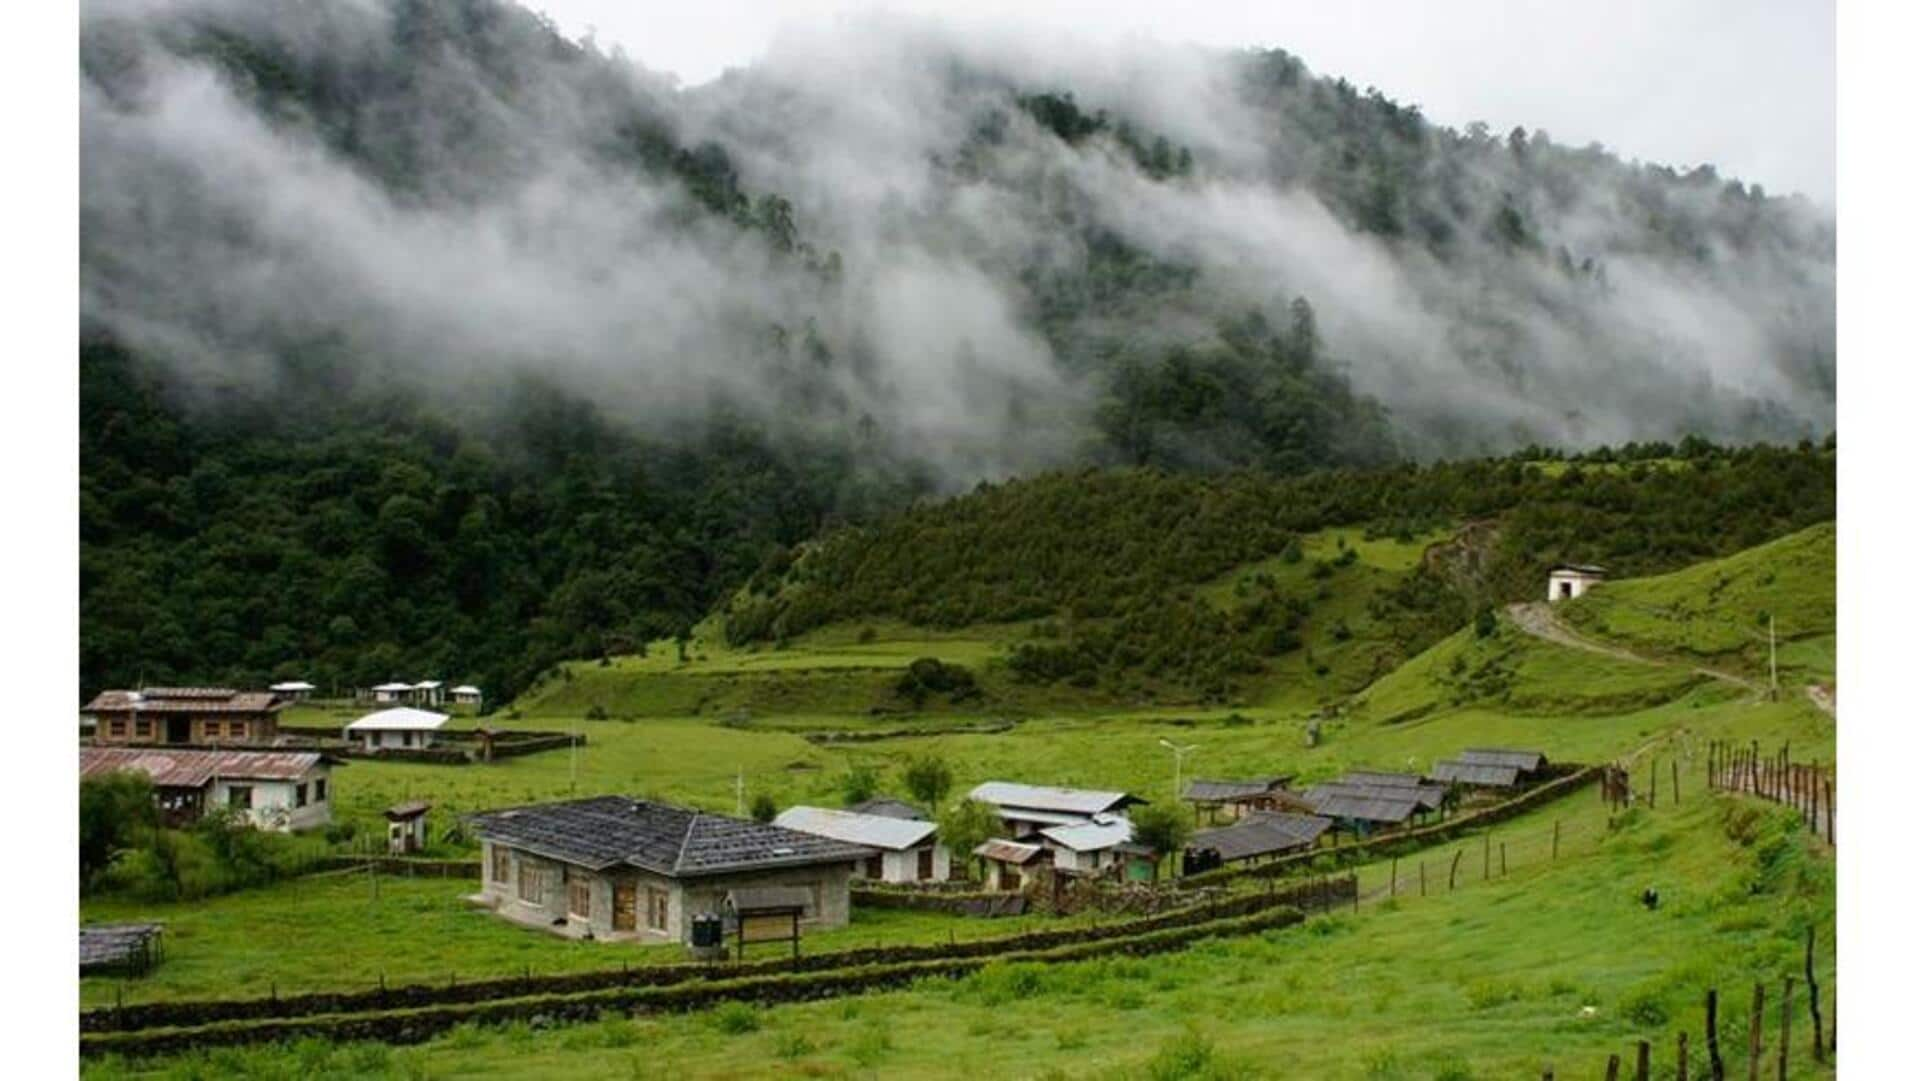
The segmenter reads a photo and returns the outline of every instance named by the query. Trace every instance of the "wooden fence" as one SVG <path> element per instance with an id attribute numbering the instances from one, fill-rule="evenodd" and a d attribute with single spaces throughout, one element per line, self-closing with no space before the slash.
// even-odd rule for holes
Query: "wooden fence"
<path id="1" fill-rule="evenodd" d="M 1783 804 L 1796 809 L 1809 829 L 1830 844 L 1834 844 L 1834 780 L 1830 769 L 1810 763 L 1799 763 L 1791 761 L 1789 745 L 1783 743 L 1777 752 L 1763 754 L 1756 740 L 1745 746 L 1717 740 L 1709 745 L 1709 784 L 1714 790 L 1740 793 Z"/>
<path id="2" fill-rule="evenodd" d="M 1809 1028 L 1805 1057 L 1794 1054 L 1794 1002 L 1798 979 L 1792 974 L 1781 979 L 1776 1028 L 1770 1046 L 1767 1033 L 1768 991 L 1766 983 L 1754 983 L 1745 1034 L 1744 1054 L 1737 1044 L 1722 1050 L 1719 991 L 1712 988 L 1705 993 L 1702 1045 L 1691 1045 L 1688 1031 L 1675 1034 L 1675 1064 L 1671 1075 L 1681 1081 L 1697 1076 L 1704 1081 L 1726 1081 L 1729 1056 L 1737 1066 L 1744 1057 L 1746 1078 L 1756 1081 L 1769 1072 L 1780 1081 L 1788 1081 L 1796 1059 L 1804 1063 L 1809 1057 L 1819 1072 L 1823 1072 L 1830 1056 L 1837 1054 L 1836 1026 L 1822 1012 L 1815 962 L 1815 932 L 1810 927 L 1806 939 L 1804 974 Z M 1632 1053 L 1634 1081 L 1650 1081 L 1654 1050 L 1649 1040 L 1637 1040 Z M 1621 1054 L 1610 1054 L 1605 1066 L 1606 1081 L 1619 1081 L 1624 1066 Z M 1543 1081 L 1551 1081 L 1556 1076 L 1550 1063 L 1542 1073 Z"/>

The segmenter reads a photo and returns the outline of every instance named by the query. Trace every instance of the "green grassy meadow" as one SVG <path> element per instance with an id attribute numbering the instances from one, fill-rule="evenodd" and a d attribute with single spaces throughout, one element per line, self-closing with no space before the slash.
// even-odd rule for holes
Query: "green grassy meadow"
<path id="1" fill-rule="evenodd" d="M 581 732 L 583 746 L 465 767 L 354 760 L 336 774 L 336 817 L 373 830 L 385 805 L 427 798 L 437 839 L 466 811 L 576 795 L 622 792 L 733 813 L 739 799 L 839 805 L 841 780 L 856 763 L 874 766 L 893 795 L 911 758 L 936 753 L 953 767 L 955 796 L 987 778 L 1132 791 L 1156 802 L 1174 797 L 1173 760 L 1161 740 L 1190 746 L 1186 777 L 1293 773 L 1308 783 L 1357 767 L 1422 770 L 1468 746 L 1532 746 L 1560 761 L 1600 762 L 1644 752 L 1666 798 L 1612 820 L 1591 788 L 1476 837 L 1361 868 L 1362 910 L 1162 957 L 1006 968 L 906 991 L 752 1011 L 606 1021 L 552 1031 L 467 1028 L 413 1049 L 320 1044 L 188 1055 L 153 1065 L 172 1076 L 657 1076 L 663 1062 L 684 1077 L 931 1076 L 1455 1078 L 1533 1076 L 1550 1060 L 1564 1076 L 1599 1075 L 1608 1052 L 1698 1024 L 1699 998 L 1710 985 L 1731 996 L 1788 970 L 1805 927 L 1819 928 L 1832 1011 L 1833 861 L 1773 807 L 1704 793 L 1705 743 L 1716 738 L 1793 746 L 1795 761 L 1834 761 L 1834 720 L 1795 693 L 1770 702 L 1689 670 L 1702 660 L 1751 670 L 1750 609 L 1761 604 L 1804 632 L 1782 647 L 1783 670 L 1832 678 L 1832 530 L 1827 526 L 1673 576 L 1614 582 L 1563 609 L 1586 635 L 1627 645 L 1655 660 L 1624 660 L 1534 639 L 1501 617 L 1486 635 L 1469 626 L 1383 674 L 1370 671 L 1367 599 L 1411 568 L 1423 544 L 1318 535 L 1302 560 L 1248 566 L 1205 587 L 1210 603 L 1233 605 L 1241 578 L 1264 573 L 1324 589 L 1303 636 L 1325 674 L 1284 664 L 1254 700 L 1223 708 L 1094 703 L 1007 688 L 997 661 L 1030 626 L 934 635 L 887 623 L 821 628 L 778 649 L 727 651 L 711 633 L 694 641 L 684 664 L 669 641 L 641 656 L 572 664 L 493 720 Z M 309 990 L 565 972 L 680 959 L 680 951 L 576 943 L 508 924 L 462 903 L 471 882 L 384 877 L 312 877 L 207 900 L 166 905 L 87 899 L 86 920 L 159 919 L 168 923 L 168 960 L 141 981 L 82 980 L 84 1004 Z M 859 909 L 850 928 L 808 936 L 808 950 L 1015 933 L 1045 918 L 989 921 Z M 923 655 L 971 667 L 993 706 L 906 713 L 873 709 L 904 665 Z M 819 729 L 906 731 L 874 742 L 815 744 L 803 736 Z M 306 707 L 293 723 L 337 723 L 338 708 Z M 1332 574 L 1310 575 L 1345 544 L 1357 557 Z M 1004 717 L 1015 725 L 1003 733 L 942 730 Z M 1463 854 L 1460 890 L 1437 889 L 1455 852 Z M 1655 913 L 1636 903 L 1648 884 L 1664 897 Z M 87 1072 L 117 1077 L 130 1067 L 106 1060 Z M 1409 897 L 1424 863 L 1431 895 Z M 1682 801 L 1671 802 L 1671 768 L 1679 761 Z M 440 854 L 471 850 L 442 838 Z M 1504 845 L 1505 876 L 1489 859 Z"/>

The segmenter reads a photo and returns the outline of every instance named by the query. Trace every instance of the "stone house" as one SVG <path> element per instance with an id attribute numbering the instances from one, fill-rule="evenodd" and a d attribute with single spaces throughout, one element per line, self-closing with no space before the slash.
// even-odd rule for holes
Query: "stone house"
<path id="1" fill-rule="evenodd" d="M 725 913 L 729 892 L 774 888 L 800 891 L 804 898 L 801 924 L 817 928 L 843 927 L 850 918 L 850 881 L 856 866 L 875 854 L 873 849 L 766 824 L 620 796 L 604 796 L 478 813 L 468 818 L 482 843 L 482 888 L 476 899 L 502 917 L 571 937 L 689 944 L 695 916 Z"/>

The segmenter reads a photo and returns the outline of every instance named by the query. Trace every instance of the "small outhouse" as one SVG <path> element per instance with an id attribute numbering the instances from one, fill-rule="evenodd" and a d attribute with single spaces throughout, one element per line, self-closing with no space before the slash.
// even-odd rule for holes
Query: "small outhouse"
<path id="1" fill-rule="evenodd" d="M 425 846 L 427 837 L 426 828 L 426 815 L 431 805 L 423 801 L 411 801 L 389 807 L 383 813 L 388 823 L 389 853 L 398 856 L 420 852 Z"/>
<path id="2" fill-rule="evenodd" d="M 1553 602 L 1577 598 L 1593 586 L 1604 581 L 1607 573 L 1604 567 L 1589 565 L 1561 564 L 1550 569 L 1548 587 L 1548 601 Z"/>

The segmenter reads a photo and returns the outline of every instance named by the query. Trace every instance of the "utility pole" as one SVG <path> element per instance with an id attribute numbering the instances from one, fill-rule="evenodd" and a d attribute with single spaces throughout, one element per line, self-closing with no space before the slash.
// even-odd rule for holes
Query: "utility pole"
<path id="1" fill-rule="evenodd" d="M 1174 797 L 1177 801 L 1180 797 L 1181 789 L 1180 784 L 1183 759 L 1189 753 L 1197 749 L 1197 745 L 1179 746 L 1162 737 L 1158 742 L 1174 754 Z"/>
<path id="2" fill-rule="evenodd" d="M 737 767 L 736 780 L 736 817 L 744 817 L 745 810 L 744 803 L 744 774 L 743 767 Z"/>
<path id="3" fill-rule="evenodd" d="M 1770 688 L 1770 692 L 1773 699 L 1777 700 L 1779 696 L 1777 669 L 1777 640 L 1775 634 L 1775 622 L 1771 611 L 1769 617 Z"/>
<path id="4" fill-rule="evenodd" d="M 579 723 L 576 718 L 569 744 L 570 753 L 569 758 L 569 791 L 570 795 L 577 793 L 577 774 Z"/>

